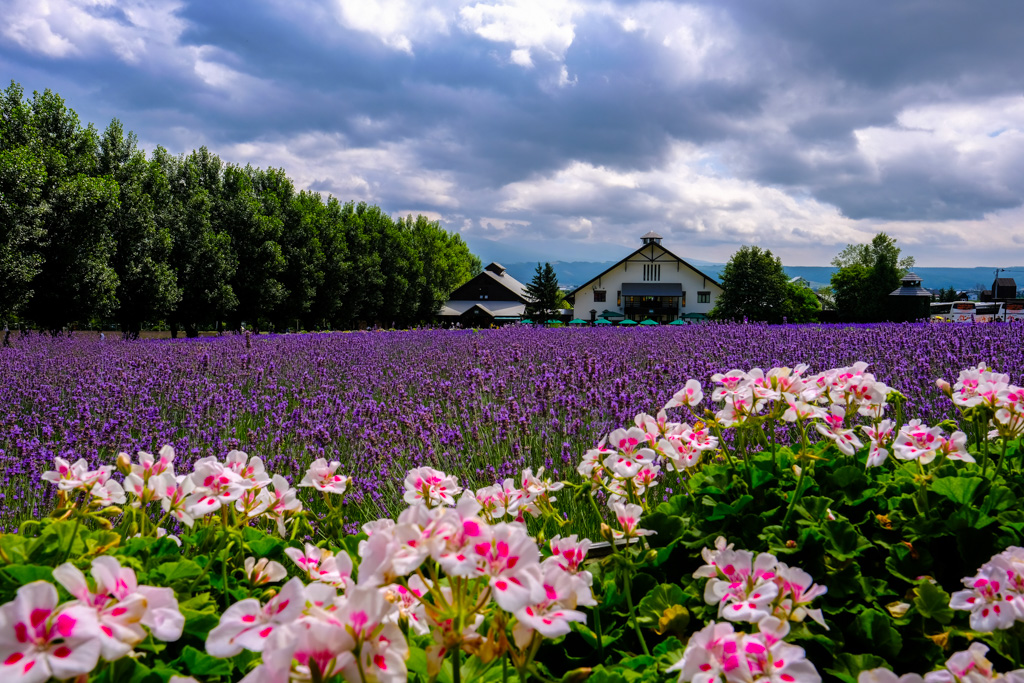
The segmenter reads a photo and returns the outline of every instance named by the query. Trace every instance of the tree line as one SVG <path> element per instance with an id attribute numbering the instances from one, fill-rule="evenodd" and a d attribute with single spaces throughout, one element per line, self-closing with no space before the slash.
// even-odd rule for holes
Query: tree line
<path id="1" fill-rule="evenodd" d="M 224 324 L 237 330 L 244 320 L 256 329 L 293 327 L 343 329 L 368 324 L 405 326 L 430 321 L 453 289 L 480 272 L 481 263 L 460 237 L 423 216 L 393 219 L 377 207 L 296 189 L 283 169 L 263 169 L 226 163 L 204 147 L 177 157 L 159 145 L 148 157 L 116 118 L 101 134 L 92 124 L 85 126 L 58 95 L 48 90 L 28 97 L 14 81 L 0 96 L 0 318 L 53 331 L 72 325 L 117 322 L 126 337 L 137 337 L 143 326 L 161 321 L 194 337 L 201 328 Z"/>
<path id="2" fill-rule="evenodd" d="M 830 285 L 816 294 L 808 288 L 789 281 L 780 259 L 769 250 L 754 246 L 744 246 L 733 255 L 721 273 L 720 280 L 723 291 L 711 313 L 711 317 L 721 319 L 800 323 L 817 321 L 826 317 L 843 322 L 875 322 L 891 320 L 896 312 L 890 293 L 900 287 L 901 279 L 914 265 L 914 257 L 903 257 L 895 239 L 883 233 L 877 233 L 869 244 L 848 244 L 831 262 L 837 269 L 831 277 Z"/>

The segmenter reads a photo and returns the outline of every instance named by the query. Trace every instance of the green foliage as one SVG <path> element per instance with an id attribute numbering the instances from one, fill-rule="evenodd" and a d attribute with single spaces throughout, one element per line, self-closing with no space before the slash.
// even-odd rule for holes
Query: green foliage
<path id="1" fill-rule="evenodd" d="M 49 91 L 28 98 L 14 82 L 0 94 L 0 283 L 0 321 L 16 316 L 52 331 L 97 320 L 117 320 L 126 338 L 137 338 L 143 326 L 167 319 L 174 335 L 183 328 L 188 336 L 197 336 L 200 328 L 228 322 L 230 327 L 310 329 L 430 323 L 452 290 L 480 272 L 480 263 L 459 236 L 422 216 L 394 220 L 378 207 L 323 198 L 315 192 L 297 192 L 283 169 L 264 169 L 228 164 L 204 147 L 176 158 L 157 146 L 148 162 L 134 135 L 114 119 L 102 135 L 82 123 L 59 96 Z"/>
<path id="2" fill-rule="evenodd" d="M 723 320 L 732 319 L 781 323 L 788 313 L 802 316 L 806 314 L 803 299 L 790 301 L 791 290 L 780 258 L 774 256 L 770 250 L 764 250 L 756 246 L 742 246 L 729 260 L 719 278 L 723 290 L 710 314 L 712 318 Z"/>
<path id="3" fill-rule="evenodd" d="M 525 292 L 528 299 L 525 315 L 536 322 L 545 322 L 557 315 L 560 308 L 560 303 L 563 299 L 560 292 L 556 274 L 550 263 L 545 263 L 543 267 L 538 262 L 535 273 L 530 283 L 525 285 Z"/>
<path id="4" fill-rule="evenodd" d="M 900 279 L 914 266 L 914 257 L 901 257 L 901 250 L 896 245 L 896 240 L 883 233 L 876 234 L 870 244 L 848 245 L 831 262 L 838 270 L 832 275 L 831 284 L 836 308 L 843 320 L 855 322 L 871 322 L 892 319 L 893 307 L 889 294 L 900 287 Z"/>

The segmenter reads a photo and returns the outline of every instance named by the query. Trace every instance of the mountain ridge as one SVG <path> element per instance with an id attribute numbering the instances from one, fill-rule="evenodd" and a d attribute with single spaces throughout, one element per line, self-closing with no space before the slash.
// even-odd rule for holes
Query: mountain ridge
<path id="1" fill-rule="evenodd" d="M 989 289 L 995 277 L 995 268 L 982 266 L 970 267 L 914 267 L 913 272 L 922 278 L 922 287 L 935 290 L 952 286 L 959 291 L 966 290 Z M 572 289 L 584 284 L 594 277 L 615 265 L 619 261 L 551 261 L 560 285 Z M 815 289 L 828 285 L 832 274 L 837 269 L 830 266 L 782 266 L 789 277 L 802 277 Z M 523 283 L 528 283 L 533 278 L 537 262 L 516 262 L 503 264 L 511 276 Z M 692 259 L 687 259 L 691 264 L 712 278 L 718 279 L 726 264 Z M 1010 277 L 1016 280 L 1019 288 L 1024 286 L 1024 266 L 1014 266 L 1000 272 L 998 277 Z"/>

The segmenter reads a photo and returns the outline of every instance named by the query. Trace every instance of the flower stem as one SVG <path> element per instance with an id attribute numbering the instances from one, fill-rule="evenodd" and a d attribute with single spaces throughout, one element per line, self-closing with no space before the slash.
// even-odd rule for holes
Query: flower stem
<path id="1" fill-rule="evenodd" d="M 634 630 L 637 637 L 643 650 L 644 654 L 650 656 L 650 652 L 645 641 L 643 634 L 639 626 L 636 613 L 633 602 L 631 591 L 631 585 L 629 569 L 626 569 L 623 573 L 625 594 L 630 615 L 631 620 L 633 624 Z"/>

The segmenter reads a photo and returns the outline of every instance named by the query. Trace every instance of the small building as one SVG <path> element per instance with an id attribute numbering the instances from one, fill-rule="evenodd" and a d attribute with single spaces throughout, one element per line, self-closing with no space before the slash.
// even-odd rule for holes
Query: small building
<path id="1" fill-rule="evenodd" d="M 993 282 L 991 292 L 991 300 L 997 301 L 1011 299 L 1015 299 L 1017 295 L 1017 286 L 1014 278 L 996 278 Z"/>
<path id="2" fill-rule="evenodd" d="M 901 287 L 890 293 L 890 320 L 897 322 L 921 320 L 929 318 L 932 295 L 930 291 L 922 287 L 922 279 L 914 273 L 907 273 L 901 280 Z"/>
<path id="3" fill-rule="evenodd" d="M 458 323 L 466 327 L 486 327 L 511 323 L 521 320 L 524 314 L 527 301 L 524 285 L 511 276 L 501 264 L 493 262 L 485 267 L 482 272 L 452 292 L 450 300 L 443 306 L 437 316 L 440 323 L 450 325 Z"/>
<path id="4" fill-rule="evenodd" d="M 722 285 L 661 245 L 662 236 L 652 231 L 642 236 L 642 246 L 606 270 L 574 290 L 571 295 L 574 304 L 573 317 L 594 322 L 597 318 L 642 321 L 648 318 L 663 325 L 679 319 L 705 319 L 722 291 Z"/>

